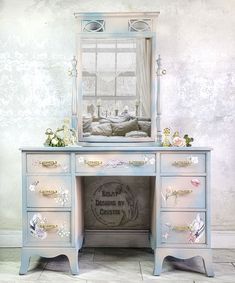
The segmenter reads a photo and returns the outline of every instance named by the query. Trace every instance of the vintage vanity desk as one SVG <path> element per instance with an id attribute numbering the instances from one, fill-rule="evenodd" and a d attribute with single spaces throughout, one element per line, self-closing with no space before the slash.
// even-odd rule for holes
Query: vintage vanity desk
<path id="1" fill-rule="evenodd" d="M 78 253 L 82 246 L 102 247 L 151 247 L 155 253 L 154 275 L 160 275 L 164 258 L 169 255 L 180 258 L 202 257 L 207 275 L 213 277 L 210 243 L 210 149 L 190 147 L 162 147 L 160 96 L 161 58 L 156 59 L 156 24 L 158 13 L 113 13 L 95 14 L 75 14 L 78 28 L 78 55 L 72 60 L 73 68 L 71 72 L 73 80 L 72 103 L 72 125 L 78 132 L 78 145 L 63 147 L 52 147 L 22 148 L 23 186 L 23 242 L 20 274 L 26 274 L 31 255 L 39 255 L 45 257 L 52 257 L 62 254 L 67 256 L 70 263 L 72 274 L 79 274 Z"/>

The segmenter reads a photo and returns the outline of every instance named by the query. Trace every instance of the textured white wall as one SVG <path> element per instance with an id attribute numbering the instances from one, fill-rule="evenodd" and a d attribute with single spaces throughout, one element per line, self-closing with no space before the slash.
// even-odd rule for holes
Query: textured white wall
<path id="1" fill-rule="evenodd" d="M 75 53 L 75 42 L 76 24 L 73 16 L 73 12 L 113 11 L 160 11 L 158 26 L 158 51 L 163 59 L 163 64 L 167 71 L 162 83 L 163 107 L 163 125 L 186 132 L 196 138 L 194 145 L 210 146 L 214 148 L 212 159 L 212 223 L 214 229 L 224 230 L 235 230 L 235 205 L 234 171 L 235 165 L 235 133 L 234 128 L 235 106 L 235 0 L 158 0 L 123 0 L 119 1 L 107 0 L 33 0 L 0 0 L 0 165 L 0 229 L 20 229 L 21 219 L 21 181 L 20 176 L 21 168 L 19 147 L 23 145 L 40 145 L 44 139 L 44 130 L 48 127 L 54 128 L 60 125 L 64 117 L 70 115 L 70 105 L 71 81 L 67 72 L 72 57 Z"/>

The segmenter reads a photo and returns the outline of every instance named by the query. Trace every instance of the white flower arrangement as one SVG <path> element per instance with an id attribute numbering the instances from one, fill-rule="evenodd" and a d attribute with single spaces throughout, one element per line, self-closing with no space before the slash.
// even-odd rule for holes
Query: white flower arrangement
<path id="1" fill-rule="evenodd" d="M 68 127 L 68 122 L 69 122 L 66 118 L 62 127 L 57 129 L 54 133 L 51 128 L 46 129 L 45 135 L 46 133 L 47 138 L 44 144 L 45 146 L 58 147 L 64 147 L 66 146 L 75 144 L 77 139 L 76 140 L 76 135 L 75 130 Z"/>

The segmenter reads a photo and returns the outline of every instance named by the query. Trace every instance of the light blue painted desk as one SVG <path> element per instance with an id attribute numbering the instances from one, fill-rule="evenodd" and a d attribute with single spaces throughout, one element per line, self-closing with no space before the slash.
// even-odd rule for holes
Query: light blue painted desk
<path id="1" fill-rule="evenodd" d="M 84 229 L 83 204 L 83 179 L 87 176 L 149 176 L 151 180 L 151 224 L 148 230 L 148 240 L 142 245 L 151 247 L 155 253 L 154 275 L 160 275 L 164 258 L 169 255 L 180 258 L 189 258 L 195 256 L 202 256 L 207 276 L 213 276 L 211 261 L 210 232 L 210 148 L 166 148 L 149 145 L 143 146 L 136 144 L 128 145 L 97 145 L 88 146 L 84 145 L 80 146 L 61 148 L 31 147 L 21 148 L 22 156 L 23 229 L 23 242 L 20 274 L 26 274 L 31 255 L 39 255 L 45 257 L 53 257 L 64 253 L 69 259 L 72 274 L 79 274 L 78 259 L 78 250 L 82 247 L 85 233 Z M 119 235 L 114 235 L 113 241 L 119 246 Z M 93 246 L 97 246 L 97 238 L 93 236 Z"/>

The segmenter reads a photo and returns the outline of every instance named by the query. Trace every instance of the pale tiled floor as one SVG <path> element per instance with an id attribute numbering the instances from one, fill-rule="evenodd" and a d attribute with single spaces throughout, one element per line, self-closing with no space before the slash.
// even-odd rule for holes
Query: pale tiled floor
<path id="1" fill-rule="evenodd" d="M 215 273 L 215 278 L 207 278 L 204 273 L 201 258 L 199 257 L 187 260 L 177 260 L 173 258 L 169 258 L 164 261 L 163 272 L 159 278 L 152 275 L 153 267 L 153 255 L 149 249 L 113 249 L 99 248 L 93 249 L 89 248 L 83 250 L 79 255 L 80 276 L 71 276 L 67 257 L 61 256 L 52 259 L 38 258 L 32 258 L 27 275 L 21 276 L 18 275 L 20 263 L 20 248 L 11 249 L 7 248 L 0 248 L 0 282 L 6 283 L 19 282 L 23 282 L 27 283 L 34 282 L 40 283 L 53 282 L 60 283 L 64 282 L 97 283 L 138 283 L 142 282 L 151 283 L 155 282 L 170 283 L 204 283 L 208 282 L 223 283 L 235 283 L 235 250 L 213 250 L 213 265 Z"/>

